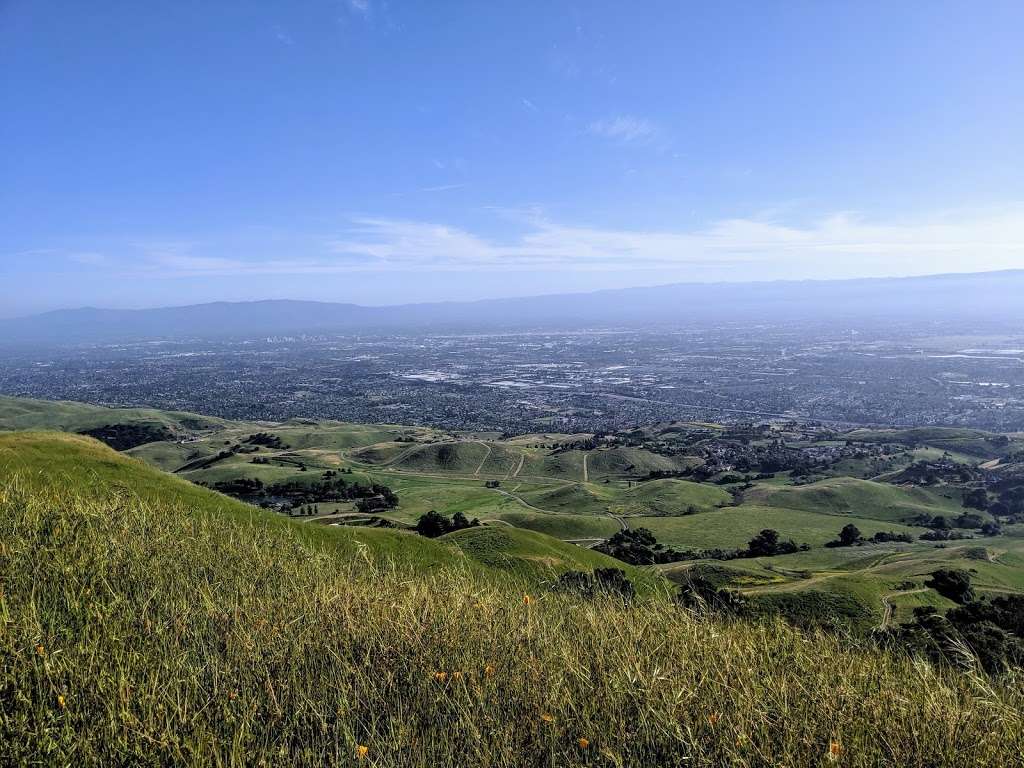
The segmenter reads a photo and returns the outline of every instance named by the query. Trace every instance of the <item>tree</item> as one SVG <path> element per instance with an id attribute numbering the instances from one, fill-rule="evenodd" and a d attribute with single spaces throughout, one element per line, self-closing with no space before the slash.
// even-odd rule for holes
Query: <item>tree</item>
<path id="1" fill-rule="evenodd" d="M 960 604 L 964 604 L 974 601 L 976 596 L 971 583 L 970 575 L 966 571 L 957 569 L 939 569 L 931 574 L 932 578 L 924 584 L 933 589 L 943 596 Z"/>
<path id="2" fill-rule="evenodd" d="M 964 507 L 972 508 L 984 511 L 988 506 L 988 494 L 984 488 L 976 488 L 965 494 L 962 502 Z"/>
<path id="3" fill-rule="evenodd" d="M 839 535 L 839 539 L 840 545 L 846 547 L 854 545 L 862 539 L 861 531 L 854 524 L 848 524 L 844 526 Z"/>
<path id="4" fill-rule="evenodd" d="M 428 538 L 436 538 L 443 535 L 448 532 L 449 522 L 446 517 L 433 510 L 420 517 L 417 523 L 416 528 L 417 533 Z"/>
<path id="5" fill-rule="evenodd" d="M 797 552 L 799 548 L 793 540 L 780 541 L 778 532 L 772 529 L 764 529 L 748 543 L 747 557 L 755 557 L 770 556 Z"/>
<path id="6" fill-rule="evenodd" d="M 779 536 L 778 532 L 772 529 L 765 529 L 748 542 L 748 551 L 751 557 L 768 556 L 774 555 L 777 549 Z"/>

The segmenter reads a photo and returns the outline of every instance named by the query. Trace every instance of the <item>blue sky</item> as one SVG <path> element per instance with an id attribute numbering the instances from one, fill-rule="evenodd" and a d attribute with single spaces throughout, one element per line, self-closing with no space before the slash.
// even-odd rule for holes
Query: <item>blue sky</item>
<path id="1" fill-rule="evenodd" d="M 332 0 L 71 3 L 46 0 L 0 0 L 0 316 L 82 305 L 126 307 L 283 297 L 378 303 L 492 297 L 683 281 L 879 276 L 1024 267 L 1024 4 L 1017 2 L 659 2 L 615 3 Z"/>

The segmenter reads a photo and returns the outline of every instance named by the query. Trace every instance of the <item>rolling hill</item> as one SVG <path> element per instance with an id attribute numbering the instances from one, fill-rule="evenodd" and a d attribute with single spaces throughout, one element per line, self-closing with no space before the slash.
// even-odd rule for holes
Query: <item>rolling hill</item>
<path id="1" fill-rule="evenodd" d="M 995 684 L 842 635 L 800 631 L 776 620 L 734 621 L 683 609 L 656 592 L 631 600 L 551 591 L 535 579 L 552 568 L 604 562 L 592 552 L 579 559 L 573 547 L 530 532 L 479 528 L 432 541 L 398 531 L 305 525 L 249 507 L 115 453 L 92 439 L 50 432 L 0 435 L 0 738 L 6 764 L 49 762 L 88 766 L 127 764 L 240 765 L 535 765 L 766 764 L 813 765 L 839 753 L 852 765 L 1012 765 L 1024 748 L 1024 690 L 1014 678 Z"/>

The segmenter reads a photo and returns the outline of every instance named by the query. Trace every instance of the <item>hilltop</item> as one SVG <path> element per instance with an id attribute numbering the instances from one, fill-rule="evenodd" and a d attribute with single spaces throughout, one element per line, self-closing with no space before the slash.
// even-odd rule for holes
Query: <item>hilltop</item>
<path id="1" fill-rule="evenodd" d="M 926 665 L 854 638 L 797 630 L 775 620 L 740 622 L 683 609 L 656 590 L 631 600 L 558 591 L 521 568 L 504 569 L 506 556 L 537 563 L 562 558 L 566 546 L 537 533 L 520 538 L 509 528 L 478 529 L 432 540 L 401 531 L 314 526 L 255 509 L 115 453 L 91 438 L 50 433 L 0 435 L 0 687 L 7 705 L 0 710 L 0 740 L 14 765 L 49 757 L 67 764 L 258 764 L 479 765 L 820 764 L 830 755 L 848 765 L 1010 765 L 1024 746 L 1024 693 L 1012 679 L 982 684 L 956 670 Z M 589 568 L 605 562 L 591 552 L 575 564 Z"/>

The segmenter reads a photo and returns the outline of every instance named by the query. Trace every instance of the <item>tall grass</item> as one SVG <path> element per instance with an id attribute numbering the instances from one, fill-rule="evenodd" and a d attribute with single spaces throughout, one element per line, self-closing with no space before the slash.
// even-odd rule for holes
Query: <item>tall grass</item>
<path id="1" fill-rule="evenodd" d="M 1019 764 L 1024 746 L 1024 695 L 1019 681 L 991 682 L 980 676 L 941 670 L 846 639 L 801 633 L 778 623 L 734 623 L 688 613 L 654 597 L 629 605 L 609 600 L 591 602 L 484 580 L 456 567 L 414 574 L 364 551 L 351 559 L 315 547 L 286 528 L 223 518 L 166 503 L 142 500 L 114 488 L 85 495 L 8 478 L 0 482 L 0 764 L 111 765 L 621 766 L 690 765 L 1002 766 Z"/>

